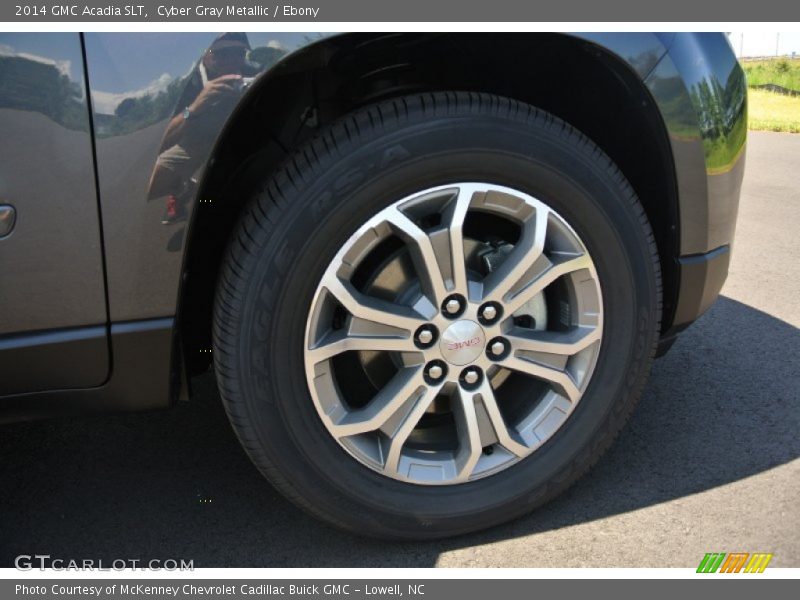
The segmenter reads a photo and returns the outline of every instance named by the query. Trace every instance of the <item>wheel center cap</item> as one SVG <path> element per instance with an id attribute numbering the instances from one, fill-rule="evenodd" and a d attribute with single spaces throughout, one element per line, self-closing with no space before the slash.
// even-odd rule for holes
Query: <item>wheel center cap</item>
<path id="1" fill-rule="evenodd" d="M 477 359 L 484 350 L 486 342 L 485 333 L 479 324 L 470 320 L 463 319 L 455 322 L 446 329 L 441 336 L 439 344 L 441 353 L 447 362 L 454 365 L 462 366 L 470 363 Z"/>

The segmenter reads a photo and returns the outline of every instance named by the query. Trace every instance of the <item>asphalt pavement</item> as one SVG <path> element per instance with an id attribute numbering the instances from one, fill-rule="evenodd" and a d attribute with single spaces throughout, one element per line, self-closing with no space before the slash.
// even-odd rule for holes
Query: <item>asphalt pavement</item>
<path id="1" fill-rule="evenodd" d="M 254 469 L 234 438 L 209 374 L 194 381 L 199 393 L 193 403 L 160 413 L 85 417 L 0 426 L 0 566 L 10 566 L 18 554 L 44 554 L 67 559 L 193 559 L 196 567 L 360 567 L 365 566 L 444 567 L 696 567 L 706 552 L 772 552 L 772 566 L 800 567 L 800 285 L 800 185 L 800 135 L 752 133 L 730 276 L 717 303 L 678 340 L 669 354 L 657 362 L 639 407 L 618 441 L 594 469 L 564 495 L 528 517 L 486 532 L 438 542 L 397 544 L 363 539 L 328 528 L 285 501 Z"/>

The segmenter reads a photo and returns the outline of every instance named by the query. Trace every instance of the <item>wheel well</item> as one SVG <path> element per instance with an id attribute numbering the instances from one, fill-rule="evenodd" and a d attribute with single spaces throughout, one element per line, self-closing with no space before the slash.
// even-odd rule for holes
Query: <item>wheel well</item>
<path id="1" fill-rule="evenodd" d="M 350 34 L 321 40 L 287 57 L 266 74 L 231 118 L 215 148 L 197 197 L 207 202 L 197 203 L 189 236 L 179 308 L 179 327 L 188 374 L 203 372 L 210 363 L 211 315 L 216 279 L 226 244 L 243 206 L 260 180 L 280 166 L 285 157 L 319 130 L 354 109 L 378 100 L 419 91 L 456 90 L 492 93 L 517 99 L 551 112 L 576 127 L 600 146 L 617 164 L 637 192 L 653 227 L 661 259 L 664 294 L 663 330 L 670 326 L 677 288 L 677 196 L 674 169 L 668 138 L 660 114 L 647 90 L 629 66 L 597 45 L 563 34 Z"/>

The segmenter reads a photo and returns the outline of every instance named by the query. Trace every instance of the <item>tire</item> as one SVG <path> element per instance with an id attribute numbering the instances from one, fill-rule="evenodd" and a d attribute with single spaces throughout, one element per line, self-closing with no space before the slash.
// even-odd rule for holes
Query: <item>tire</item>
<path id="1" fill-rule="evenodd" d="M 391 539 L 431 539 L 480 530 L 523 515 L 565 490 L 593 465 L 621 430 L 641 393 L 655 353 L 661 314 L 661 285 L 657 249 L 644 210 L 624 176 L 602 150 L 574 128 L 546 112 L 512 100 L 483 94 L 447 92 L 403 97 L 368 106 L 340 120 L 293 155 L 255 194 L 231 239 L 217 289 L 214 316 L 214 363 L 221 395 L 234 430 L 256 467 L 287 498 L 328 524 L 359 534 Z M 553 211 L 553 232 L 579 245 L 591 257 L 591 268 L 562 285 L 583 292 L 581 278 L 597 282 L 597 288 L 585 283 L 590 300 L 596 289 L 602 305 L 602 336 L 574 372 L 590 373 L 579 400 L 571 404 L 559 424 L 524 457 L 505 458 L 505 447 L 497 443 L 504 466 L 452 485 L 414 479 L 411 466 L 400 477 L 387 476 L 365 458 L 370 448 L 390 447 L 381 434 L 364 434 L 364 452 L 333 437 L 314 385 L 317 369 L 340 369 L 334 360 L 306 371 L 311 308 L 329 296 L 319 287 L 335 258 L 362 225 L 401 198 L 464 181 L 480 181 L 523 198 L 538 199 Z M 567 396 L 567 387 L 489 366 L 482 381 L 509 373 L 509 401 L 539 407 L 544 398 Z M 432 425 L 431 441 L 453 419 L 457 436 L 461 434 L 458 398 L 470 396 L 455 383 L 449 384 L 451 413 L 423 415 Z M 548 322 L 568 331 L 572 318 L 556 305 L 547 307 Z M 461 470 L 461 437 L 456 446 L 442 445 L 441 455 Z M 532 321 L 521 315 L 507 327 L 529 327 Z M 495 223 L 484 212 L 469 223 Z M 496 359 L 487 340 L 486 354 L 475 360 Z M 420 429 L 423 449 L 428 448 L 428 429 Z M 335 378 L 337 394 L 351 383 Z M 494 445 L 473 456 L 481 462 Z M 477 244 L 499 252 L 492 240 Z M 342 310 L 338 296 L 329 311 Z M 492 255 L 481 263 L 489 274 Z M 447 377 L 462 367 L 450 363 Z M 546 290 L 544 300 L 562 296 Z M 564 298 L 578 294 L 560 290 Z"/>

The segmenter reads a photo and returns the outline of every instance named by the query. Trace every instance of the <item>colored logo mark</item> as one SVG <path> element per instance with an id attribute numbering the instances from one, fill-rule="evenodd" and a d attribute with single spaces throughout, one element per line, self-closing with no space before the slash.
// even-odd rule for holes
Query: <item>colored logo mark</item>
<path id="1" fill-rule="evenodd" d="M 774 555 L 770 553 L 706 553 L 695 572 L 700 573 L 737 573 L 741 572 L 748 573 L 763 573 Z"/>

